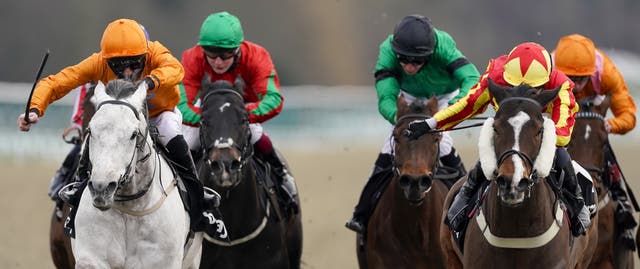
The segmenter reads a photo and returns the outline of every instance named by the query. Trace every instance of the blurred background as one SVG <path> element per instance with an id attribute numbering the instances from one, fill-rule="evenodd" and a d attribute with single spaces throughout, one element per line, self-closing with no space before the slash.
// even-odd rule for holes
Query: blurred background
<path id="1" fill-rule="evenodd" d="M 0 2 L 0 83 L 0 167 L 4 172 L 1 180 L 10 186 L 0 189 L 0 210 L 10 213 L 0 224 L 0 268 L 52 268 L 47 248 L 48 218 L 53 205 L 46 195 L 49 180 L 71 147 L 60 139 L 62 131 L 69 123 L 73 93 L 48 108 L 47 115 L 28 133 L 18 132 L 15 119 L 22 113 L 38 67 L 46 50 L 52 51 L 42 77 L 79 62 L 92 53 L 99 51 L 99 44 L 105 25 L 118 18 L 132 18 L 145 26 L 153 39 L 162 42 L 179 59 L 182 52 L 196 44 L 201 23 L 210 13 L 225 10 L 240 17 L 247 40 L 260 44 L 269 50 L 280 76 L 286 104 L 282 114 L 265 124 L 266 130 L 291 163 L 301 191 L 305 231 L 304 268 L 355 268 L 354 234 L 343 228 L 390 127 L 379 115 L 372 74 L 380 42 L 392 32 L 396 23 L 405 15 L 422 14 L 430 18 L 436 27 L 449 33 L 457 43 L 458 48 L 483 72 L 489 59 L 507 53 L 516 44 L 526 41 L 536 41 L 552 51 L 561 35 L 580 33 L 590 38 L 609 55 L 624 75 L 631 93 L 638 104 L 640 77 L 640 1 L 630 0 L 547 0 L 525 1 L 490 0 L 479 1 L 457 0 L 439 1 L 399 0 L 280 0 L 258 1 L 227 0 L 219 1 L 189 0 L 120 0 L 98 1 L 74 0 L 23 0 Z M 456 145 L 469 169 L 477 157 L 476 128 L 453 133 Z M 638 128 L 625 136 L 611 136 L 612 144 L 621 149 L 618 158 L 634 158 L 640 138 Z"/>

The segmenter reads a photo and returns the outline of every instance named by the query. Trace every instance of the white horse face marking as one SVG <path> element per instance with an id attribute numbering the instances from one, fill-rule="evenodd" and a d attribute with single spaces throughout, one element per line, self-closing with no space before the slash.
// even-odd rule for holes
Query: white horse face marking
<path id="1" fill-rule="evenodd" d="M 516 151 L 520 151 L 520 134 L 522 130 L 524 125 L 530 120 L 530 116 L 524 112 L 520 111 L 519 113 L 512 117 L 508 119 L 509 124 L 513 127 L 514 133 L 514 144 L 512 149 Z M 524 172 L 525 166 L 524 161 L 518 154 L 512 154 L 511 158 L 514 164 L 514 170 L 513 177 L 511 181 L 511 191 L 515 191 L 521 180 L 524 176 Z M 524 193 L 519 193 L 515 200 L 511 201 L 504 201 L 509 202 L 516 204 L 522 202 L 524 199 Z"/>
<path id="2" fill-rule="evenodd" d="M 590 125 L 588 123 L 585 128 L 585 133 L 584 137 L 585 141 L 588 141 L 592 129 Z"/>
<path id="3" fill-rule="evenodd" d="M 224 112 L 225 109 L 229 107 L 230 107 L 230 103 L 227 102 L 225 103 L 221 106 L 219 107 L 219 111 L 222 112 Z"/>

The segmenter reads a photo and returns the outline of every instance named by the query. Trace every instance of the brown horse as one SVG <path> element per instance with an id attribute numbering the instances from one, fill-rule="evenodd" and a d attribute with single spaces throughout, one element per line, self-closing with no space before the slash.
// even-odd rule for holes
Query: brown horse
<path id="1" fill-rule="evenodd" d="M 358 250 L 358 257 L 361 268 L 445 268 L 443 262 L 441 248 L 437 239 L 440 226 L 440 214 L 447 191 L 445 184 L 439 180 L 433 180 L 438 159 L 439 142 L 441 137 L 440 133 L 428 133 L 413 141 L 403 133 L 411 121 L 418 119 L 425 119 L 431 117 L 438 109 L 437 101 L 434 97 L 428 101 L 418 100 L 409 105 L 401 96 L 398 100 L 397 124 L 393 130 L 395 159 L 393 178 L 382 195 L 379 202 L 368 223 L 364 248 Z"/>
<path id="2" fill-rule="evenodd" d="M 56 268 L 61 269 L 67 268 L 71 269 L 75 267 L 75 259 L 72 251 L 70 238 L 64 234 L 64 224 L 70 209 L 69 205 L 65 203 L 61 200 L 57 200 L 50 221 L 50 231 L 49 235 L 50 251 L 53 262 Z M 93 94 L 94 86 L 90 86 L 87 90 L 85 97 L 82 103 L 83 115 L 83 123 L 82 130 L 85 130 L 88 125 L 89 120 L 95 112 L 95 107 L 90 101 L 90 99 Z M 70 183 L 75 177 L 75 172 L 68 180 L 65 184 Z M 68 132 L 66 130 L 63 135 L 65 142 Z M 81 133 L 78 137 L 83 137 Z M 75 163 L 77 167 L 77 159 Z M 74 143 L 81 143 L 77 141 Z M 79 153 L 77 157 L 79 159 Z M 73 170 L 75 171 L 75 165 Z"/>
<path id="3" fill-rule="evenodd" d="M 633 253 L 619 243 L 618 236 L 620 231 L 616 230 L 614 217 L 615 205 L 611 200 L 611 194 L 604 181 L 605 162 L 604 157 L 604 151 L 608 136 L 605 127 L 605 116 L 610 104 L 610 97 L 600 100 L 589 98 L 579 100 L 580 110 L 576 116 L 576 120 L 568 150 L 572 158 L 576 161 L 590 173 L 594 181 L 598 194 L 598 243 L 589 268 L 633 268 Z M 593 103 L 597 100 L 598 104 Z"/>
<path id="4" fill-rule="evenodd" d="M 482 205 L 476 210 L 466 229 L 463 250 L 459 249 L 454 241 L 449 226 L 442 225 L 440 237 L 445 254 L 448 268 L 586 268 L 591 256 L 588 246 L 590 238 L 597 236 L 596 229 L 590 228 L 587 235 L 576 238 L 572 237 L 567 219 L 560 205 L 554 190 L 558 188 L 557 184 L 546 178 L 549 174 L 553 163 L 556 139 L 554 122 L 543 116 L 542 110 L 556 98 L 560 88 L 539 92 L 525 84 L 515 87 L 501 87 L 490 81 L 489 90 L 499 107 L 494 118 L 486 119 L 479 138 L 479 150 L 481 171 L 490 182 Z M 463 181 L 458 181 L 448 194 L 442 216 L 444 218 L 453 198 Z"/>

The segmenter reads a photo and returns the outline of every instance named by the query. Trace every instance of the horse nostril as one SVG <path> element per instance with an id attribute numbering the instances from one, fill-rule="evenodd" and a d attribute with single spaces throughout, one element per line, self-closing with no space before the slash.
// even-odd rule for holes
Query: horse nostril
<path id="1" fill-rule="evenodd" d="M 224 164 L 220 161 L 210 161 L 210 165 L 211 171 L 215 174 L 220 174 L 223 172 L 224 168 Z"/>
<path id="2" fill-rule="evenodd" d="M 505 178 L 503 176 L 499 176 L 496 178 L 496 182 L 498 186 L 502 188 L 506 188 L 507 187 L 507 183 Z"/>
<path id="3" fill-rule="evenodd" d="M 426 187 L 430 185 L 432 180 L 430 176 L 427 176 L 425 175 L 421 177 L 419 183 L 421 187 Z"/>
<path id="4" fill-rule="evenodd" d="M 240 160 L 232 160 L 230 166 L 230 170 L 233 171 L 237 171 L 241 169 L 242 164 Z"/>
<path id="5" fill-rule="evenodd" d="M 404 175 L 400 177 L 399 182 L 400 186 L 405 187 L 409 186 L 410 182 L 410 180 L 408 176 Z"/>

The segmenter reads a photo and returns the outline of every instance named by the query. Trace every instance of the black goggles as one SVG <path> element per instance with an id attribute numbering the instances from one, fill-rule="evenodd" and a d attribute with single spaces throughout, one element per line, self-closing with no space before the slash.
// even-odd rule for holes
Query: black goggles
<path id="1" fill-rule="evenodd" d="M 590 76 L 586 75 L 588 76 L 567 76 L 575 83 L 580 83 L 586 81 Z"/>
<path id="2" fill-rule="evenodd" d="M 139 56 L 123 57 L 118 57 L 106 59 L 109 66 L 115 74 L 120 74 L 127 68 L 134 70 L 143 69 L 145 65 L 145 60 L 146 58 L 144 54 Z"/>
<path id="3" fill-rule="evenodd" d="M 425 63 L 426 63 L 427 59 L 426 57 L 421 57 L 409 56 L 398 54 L 397 57 L 398 61 L 402 63 L 407 64 L 421 65 Z"/>
<path id="4" fill-rule="evenodd" d="M 204 52 L 207 57 L 216 60 L 214 59 L 219 58 L 222 60 L 227 60 L 237 55 L 239 48 L 233 48 L 229 49 L 229 48 L 207 47 L 203 47 Z"/>

